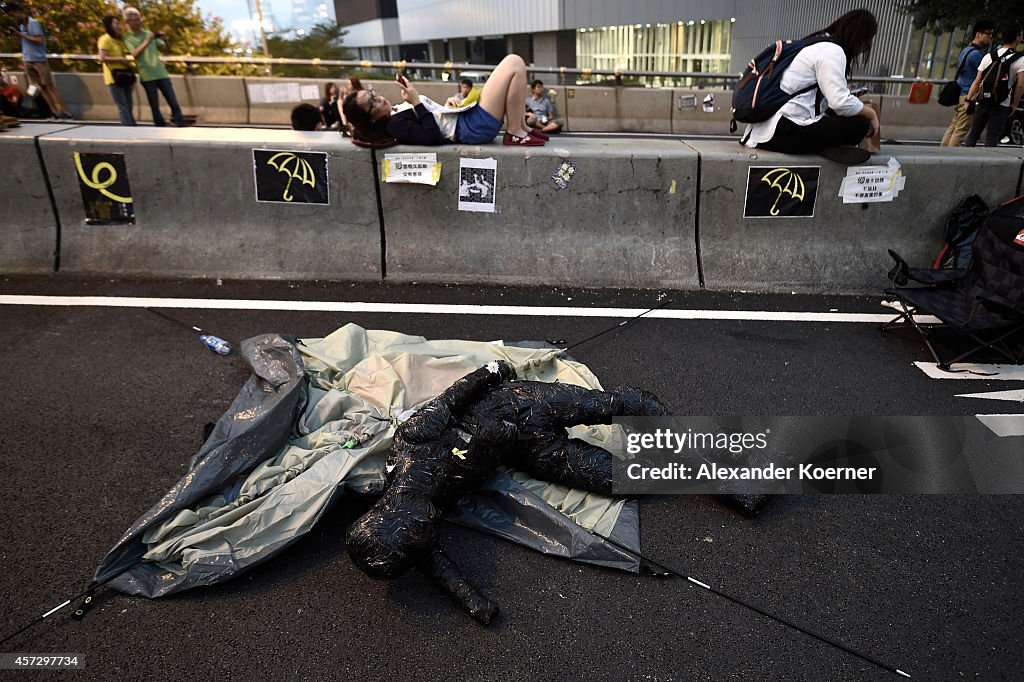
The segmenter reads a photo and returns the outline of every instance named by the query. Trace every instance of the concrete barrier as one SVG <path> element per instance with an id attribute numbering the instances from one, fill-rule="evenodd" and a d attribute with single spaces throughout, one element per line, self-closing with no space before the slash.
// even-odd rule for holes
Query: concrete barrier
<path id="1" fill-rule="evenodd" d="M 249 123 L 249 104 L 246 92 L 244 79 L 240 77 L 202 76 L 188 76 L 181 91 L 189 98 L 190 105 L 183 113 L 196 115 L 200 122 L 229 123 Z"/>
<path id="2" fill-rule="evenodd" d="M 49 135 L 40 141 L 62 223 L 61 270 L 79 273 L 178 277 L 273 278 L 370 280 L 380 278 L 380 231 L 369 151 L 351 146 L 335 133 L 301 133 L 289 131 L 216 128 L 126 128 L 118 126 L 86 126 Z M 329 205 L 274 203 L 256 203 L 252 149 L 324 151 L 328 154 Z M 136 219 L 135 225 L 87 225 L 73 152 L 116 153 L 124 154 Z"/>
<path id="3" fill-rule="evenodd" d="M 732 90 L 686 89 L 561 85 L 553 74 L 539 74 L 548 89 L 555 92 L 553 99 L 559 116 L 571 132 L 607 132 L 611 131 L 677 134 L 728 134 Z M 263 78 L 232 76 L 171 76 L 176 92 L 186 114 L 196 115 L 201 123 L 243 123 L 288 125 L 288 113 L 298 101 L 317 102 L 325 82 L 332 81 L 343 87 L 344 75 L 319 78 Z M 883 139 L 940 140 L 952 116 L 953 109 L 939 106 L 934 98 L 926 104 L 910 104 L 905 95 L 872 95 L 872 99 L 880 105 Z M 61 73 L 54 74 L 58 84 L 75 116 L 88 120 L 117 120 L 117 112 L 100 73 Z M 300 97 L 293 101 L 266 104 L 249 102 L 245 85 L 262 83 L 316 85 L 318 93 L 317 99 Z M 458 82 L 419 81 L 415 84 L 422 93 L 441 103 L 458 89 Z M 363 81 L 394 102 L 400 102 L 400 92 L 393 80 Z M 141 85 L 135 89 L 135 111 L 138 121 L 150 121 L 150 116 Z M 707 94 L 715 95 L 715 112 L 705 113 L 700 104 Z M 679 109 L 679 96 L 695 96 L 697 107 Z"/>
<path id="4" fill-rule="evenodd" d="M 892 203 L 844 204 L 836 193 L 848 169 L 818 157 L 789 156 L 743 148 L 733 142 L 554 138 L 546 147 L 523 149 L 499 145 L 394 148 L 374 153 L 379 163 L 386 153 L 435 152 L 444 166 L 438 186 L 381 184 L 383 214 L 378 212 L 371 153 L 331 133 L 219 128 L 160 129 L 36 124 L 0 134 L 0 151 L 13 170 L 0 195 L 7 210 L 0 221 L 5 237 L 0 263 L 2 273 L 50 272 L 60 224 L 61 271 L 115 275 L 360 280 L 381 278 L 381 220 L 386 232 L 387 279 L 405 281 L 698 289 L 698 253 L 706 287 L 715 290 L 873 294 L 885 287 L 891 247 L 915 265 L 928 266 L 941 246 L 944 220 L 952 208 L 974 191 L 992 205 L 1017 195 L 1024 170 L 1024 150 L 890 146 L 872 162 L 885 163 L 891 156 L 901 163 L 907 186 Z M 255 202 L 252 149 L 319 151 L 328 153 L 330 205 Z M 136 225 L 87 225 L 81 188 L 73 157 L 75 151 L 124 154 L 134 204 Z M 744 218 L 744 205 L 749 167 L 819 167 L 811 218 Z M 497 163 L 495 213 L 458 211 L 459 161 L 492 157 Z M 574 175 L 563 190 L 550 179 L 565 159 L 575 164 Z M 45 189 L 47 176 L 55 196 L 56 215 Z M 35 146 L 37 137 L 47 172 L 45 176 Z"/>
<path id="5" fill-rule="evenodd" d="M 616 141 L 555 138 L 546 147 L 525 149 L 499 145 L 392 148 L 389 152 L 435 152 L 444 166 L 437 187 L 403 184 L 384 184 L 381 189 L 387 244 L 388 279 L 398 281 L 479 282 L 522 284 L 695 288 L 699 286 L 694 242 L 697 154 L 680 143 L 643 140 Z M 461 158 L 492 158 L 497 160 L 495 214 L 458 211 L 459 166 Z M 577 167 L 568 187 L 559 190 L 550 178 L 566 157 Z"/>
<path id="6" fill-rule="evenodd" d="M 46 179 L 36 150 L 36 137 L 69 128 L 37 124 L 24 124 L 0 134 L 0 156 L 3 160 L 5 181 L 0 183 L 0 204 L 3 208 L 2 223 L 0 230 L 0 273 L 44 273 L 53 271 L 58 238 L 58 223 L 49 196 Z"/>
<path id="7" fill-rule="evenodd" d="M 564 103 L 555 103 L 560 112 L 564 112 L 568 122 L 567 130 L 574 131 L 664 133 L 672 133 L 672 91 L 642 88 L 595 88 L 576 86 L 556 87 Z"/>
<path id="8" fill-rule="evenodd" d="M 941 247 L 944 222 L 950 210 L 973 192 L 992 204 L 1017 195 L 1022 162 L 1010 154 L 979 149 L 902 146 L 887 147 L 870 162 L 885 164 L 891 156 L 901 163 L 907 187 L 890 203 L 844 204 L 837 194 L 847 168 L 816 156 L 800 157 L 748 149 L 731 142 L 693 141 L 686 144 L 701 155 L 700 207 L 697 226 L 704 279 L 707 289 L 781 292 L 878 293 L 887 285 L 886 273 L 892 263 L 886 249 L 893 248 L 914 266 L 929 266 Z M 744 202 L 749 166 L 820 166 L 820 173 L 813 218 L 744 218 Z"/>
<path id="9" fill-rule="evenodd" d="M 705 90 L 678 89 L 670 91 L 671 99 L 670 105 L 672 110 L 671 132 L 677 134 L 728 135 L 731 116 L 731 92 L 719 90 Z M 703 109 L 703 100 L 708 95 L 714 95 L 714 111 L 706 113 Z M 742 125 L 736 134 L 742 133 Z"/>

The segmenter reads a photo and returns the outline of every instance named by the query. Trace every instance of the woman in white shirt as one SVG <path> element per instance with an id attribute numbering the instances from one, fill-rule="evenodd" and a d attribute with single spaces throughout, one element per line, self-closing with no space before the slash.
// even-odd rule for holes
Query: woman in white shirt
<path id="1" fill-rule="evenodd" d="M 866 63 L 877 28 L 877 21 L 870 11 L 859 9 L 844 14 L 828 27 L 809 36 L 805 40 L 820 39 L 801 50 L 784 73 L 780 85 L 785 93 L 795 93 L 816 84 L 815 88 L 794 97 L 767 121 L 749 125 L 742 139 L 746 146 L 787 153 L 804 154 L 820 153 L 830 148 L 858 145 L 864 138 L 879 132 L 878 115 L 851 93 L 847 82 L 853 63 L 859 60 Z"/>

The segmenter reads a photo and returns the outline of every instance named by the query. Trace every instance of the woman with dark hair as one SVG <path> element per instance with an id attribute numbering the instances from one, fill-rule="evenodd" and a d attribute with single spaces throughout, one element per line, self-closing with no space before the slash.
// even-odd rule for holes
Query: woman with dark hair
<path id="1" fill-rule="evenodd" d="M 107 15 L 102 19 L 105 33 L 97 42 L 99 59 L 103 66 L 104 81 L 117 107 L 121 124 L 127 126 L 136 126 L 132 110 L 132 96 L 136 79 L 131 62 L 128 58 L 129 51 L 123 41 L 120 18 L 115 15 Z"/>
<path id="2" fill-rule="evenodd" d="M 339 110 L 339 92 L 337 86 L 332 82 L 324 85 L 324 96 L 319 105 L 319 109 L 323 122 L 324 128 L 329 129 L 336 129 L 341 123 L 341 116 Z"/>
<path id="3" fill-rule="evenodd" d="M 384 147 L 395 144 L 438 145 L 453 142 L 467 144 L 487 144 L 500 133 L 503 117 L 509 117 L 503 144 L 519 146 L 542 146 L 548 137 L 526 126 L 524 106 L 527 88 L 526 65 L 519 55 L 508 55 L 499 64 L 488 79 L 475 103 L 461 107 L 445 107 L 422 95 L 400 73 L 397 80 L 404 103 L 396 107 L 372 90 L 364 90 L 351 93 L 345 98 L 342 109 L 350 127 L 354 142 L 363 146 Z"/>
<path id="4" fill-rule="evenodd" d="M 869 153 L 856 147 L 865 138 L 879 132 L 879 121 L 876 112 L 851 93 L 847 82 L 854 62 L 867 63 L 878 22 L 869 10 L 859 9 L 844 14 L 829 26 L 806 37 L 810 43 L 800 51 L 782 76 L 781 87 L 785 93 L 798 93 L 769 120 L 748 126 L 742 139 L 746 146 L 787 153 L 804 154 L 819 153 L 828 158 L 844 163 L 861 163 L 869 157 Z"/>
<path id="5" fill-rule="evenodd" d="M 348 89 L 345 95 L 364 89 L 360 79 L 358 77 L 350 76 L 348 78 Z"/>

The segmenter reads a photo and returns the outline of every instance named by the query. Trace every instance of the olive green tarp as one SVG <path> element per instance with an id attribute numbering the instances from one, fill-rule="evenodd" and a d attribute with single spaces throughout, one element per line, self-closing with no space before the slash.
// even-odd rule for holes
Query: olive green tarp
<path id="1" fill-rule="evenodd" d="M 134 523 L 97 569 L 95 581 L 122 592 L 155 597 L 227 579 L 271 557 L 310 530 L 339 495 L 347 490 L 364 491 L 383 478 L 383 465 L 397 423 L 464 375 L 494 359 L 509 360 L 521 379 L 562 382 L 601 389 L 599 381 L 587 367 L 564 356 L 559 349 L 526 344 L 427 339 L 388 331 L 365 330 L 350 323 L 325 338 L 297 342 L 270 333 L 244 341 L 241 350 L 254 372 L 179 481 L 161 500 Z M 553 555 L 631 571 L 639 570 L 637 559 L 590 534 L 592 529 L 638 551 L 639 527 L 636 502 L 606 497 L 532 479 L 520 472 L 500 468 L 477 490 L 465 496 L 449 519 Z M 620 456 L 624 449 L 620 431 L 614 426 L 573 428 L 572 435 L 599 444 Z"/>

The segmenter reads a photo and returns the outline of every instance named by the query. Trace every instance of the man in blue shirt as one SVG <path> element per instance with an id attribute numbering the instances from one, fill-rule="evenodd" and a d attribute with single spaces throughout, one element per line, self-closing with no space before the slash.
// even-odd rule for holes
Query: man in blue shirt
<path id="1" fill-rule="evenodd" d="M 531 84 L 531 97 L 526 99 L 527 119 L 527 124 L 533 128 L 537 129 L 544 133 L 558 133 L 563 125 L 555 119 L 555 111 L 554 104 L 545 92 L 543 82 L 535 79 Z"/>
<path id="2" fill-rule="evenodd" d="M 977 21 L 974 27 L 974 37 L 971 43 L 962 50 L 958 58 L 956 80 L 960 88 L 960 98 L 952 119 L 942 139 L 941 145 L 953 147 L 960 146 L 962 140 L 970 129 L 972 121 L 972 113 L 967 112 L 968 107 L 964 104 L 968 91 L 976 77 L 979 65 L 989 48 L 995 28 L 994 23 L 987 20 Z"/>
<path id="3" fill-rule="evenodd" d="M 5 11 L 13 18 L 17 25 L 15 32 L 21 39 L 21 45 L 23 64 L 29 83 L 39 88 L 54 117 L 58 119 L 72 119 L 71 115 L 67 110 L 67 106 L 56 86 L 49 67 L 45 43 L 45 35 L 39 22 L 28 16 L 27 11 L 17 4 L 8 4 Z"/>

